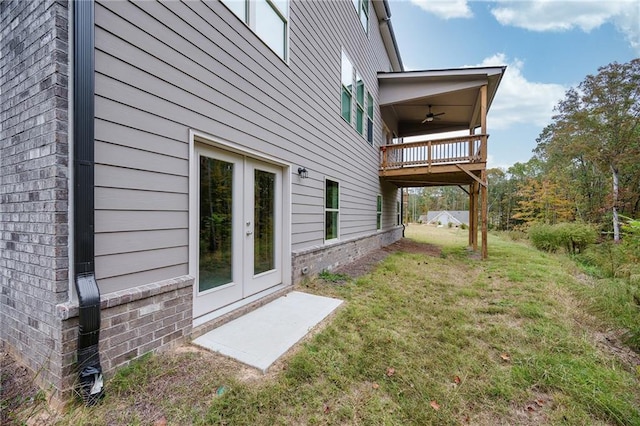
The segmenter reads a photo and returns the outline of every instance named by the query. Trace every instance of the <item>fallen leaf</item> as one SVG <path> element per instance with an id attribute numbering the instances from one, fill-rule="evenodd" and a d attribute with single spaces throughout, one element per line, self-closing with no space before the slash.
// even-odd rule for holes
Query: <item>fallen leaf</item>
<path id="1" fill-rule="evenodd" d="M 545 401 L 541 399 L 536 399 L 538 400 L 535 400 L 536 405 L 538 405 L 540 407 L 544 406 L 545 402 Z"/>
<path id="2" fill-rule="evenodd" d="M 510 356 L 506 353 L 502 353 L 500 356 L 504 361 L 508 361 L 510 360 Z"/>
<path id="3" fill-rule="evenodd" d="M 372 386 L 373 389 L 377 389 L 379 388 L 379 384 L 375 383 L 373 383 Z"/>
<path id="4" fill-rule="evenodd" d="M 433 409 L 437 411 L 438 410 L 440 409 L 440 405 L 434 400 L 433 399 L 430 403 L 430 405 Z"/>
<path id="5" fill-rule="evenodd" d="M 395 369 L 391 367 L 388 367 L 386 371 L 386 375 L 389 377 L 393 376 L 395 373 Z"/>
<path id="6" fill-rule="evenodd" d="M 159 419 L 158 419 L 154 422 L 154 426 L 165 426 L 167 425 L 167 421 L 165 417 L 164 416 Z"/>
<path id="7" fill-rule="evenodd" d="M 329 405 L 325 404 L 323 408 L 324 413 L 326 414 L 330 412 L 331 408 Z"/>
<path id="8" fill-rule="evenodd" d="M 461 382 L 461 381 L 460 377 L 456 375 L 454 378 L 454 380 L 453 380 L 455 384 L 460 384 Z"/>
<path id="9" fill-rule="evenodd" d="M 530 412 L 534 412 L 535 410 L 535 409 L 532 405 L 528 405 L 526 408 L 527 411 Z"/>

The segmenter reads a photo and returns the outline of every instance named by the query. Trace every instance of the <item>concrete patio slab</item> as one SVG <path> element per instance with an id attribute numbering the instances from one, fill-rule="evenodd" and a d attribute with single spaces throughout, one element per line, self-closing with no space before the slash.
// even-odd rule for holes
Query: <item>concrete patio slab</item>
<path id="1" fill-rule="evenodd" d="M 342 300 L 294 291 L 267 304 L 249 313 L 207 333 L 193 340 L 194 344 L 236 359 L 244 363 L 257 368 L 264 372 L 281 356 L 300 340 L 315 326 L 337 308 L 341 304 Z"/>

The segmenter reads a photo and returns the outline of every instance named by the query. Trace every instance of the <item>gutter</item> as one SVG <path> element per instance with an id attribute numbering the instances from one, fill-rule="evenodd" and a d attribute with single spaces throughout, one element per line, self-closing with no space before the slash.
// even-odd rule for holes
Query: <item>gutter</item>
<path id="1" fill-rule="evenodd" d="M 102 372 L 99 351 L 100 313 L 100 293 L 95 277 L 94 226 L 94 94 L 95 90 L 94 31 L 94 1 L 74 0 L 73 5 L 73 168 L 74 177 L 73 216 L 74 239 L 73 243 L 75 283 L 79 305 L 79 316 L 77 362 L 79 376 L 78 381 L 78 391 L 86 405 L 94 405 L 104 396 Z"/>
<path id="2" fill-rule="evenodd" d="M 379 24 L 381 31 L 384 45 L 392 64 L 392 71 L 397 72 L 404 71 L 399 49 L 391 21 L 391 12 L 388 0 L 377 0 L 372 2 L 377 14 L 380 18 Z"/>

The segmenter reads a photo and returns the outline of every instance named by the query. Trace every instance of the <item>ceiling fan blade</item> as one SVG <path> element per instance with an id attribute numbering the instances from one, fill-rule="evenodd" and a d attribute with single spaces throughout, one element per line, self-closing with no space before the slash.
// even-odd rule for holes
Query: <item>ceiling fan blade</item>
<path id="1" fill-rule="evenodd" d="M 432 115 L 435 117 L 440 116 L 445 114 L 445 112 L 439 112 L 441 113 L 436 113 Z"/>
<path id="2" fill-rule="evenodd" d="M 423 120 L 422 120 L 421 124 L 425 124 L 423 123 L 428 122 L 430 121 L 429 117 L 427 117 Z"/>

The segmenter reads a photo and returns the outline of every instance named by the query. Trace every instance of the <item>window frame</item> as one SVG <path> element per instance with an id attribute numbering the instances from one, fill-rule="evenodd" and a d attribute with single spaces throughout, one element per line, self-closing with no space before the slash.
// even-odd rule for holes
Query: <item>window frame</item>
<path id="1" fill-rule="evenodd" d="M 366 91 L 367 107 L 367 140 L 369 144 L 373 146 L 373 120 L 374 110 L 373 97 L 369 91 Z"/>
<path id="2" fill-rule="evenodd" d="M 381 194 L 378 194 L 376 198 L 376 229 L 381 231 L 382 227 L 382 223 L 383 203 L 383 198 Z"/>
<path id="3" fill-rule="evenodd" d="M 290 20 L 289 22 L 291 0 L 279 0 L 279 2 L 286 2 L 286 11 L 281 10 L 276 1 L 272 0 L 246 0 L 241 1 L 235 0 L 221 0 L 221 3 L 249 28 L 258 38 L 266 46 L 280 58 L 284 62 L 288 65 L 289 61 L 290 29 Z M 282 22 L 284 26 L 283 31 L 284 35 L 283 39 L 282 56 L 258 33 L 257 26 L 257 16 L 256 12 L 257 6 L 257 1 L 266 2 L 266 6 L 270 7 L 275 14 Z M 231 5 L 236 3 L 240 3 L 244 4 L 244 17 L 241 17 Z"/>
<path id="4" fill-rule="evenodd" d="M 341 54 L 341 74 L 340 78 L 341 82 L 341 90 L 340 94 L 341 104 L 341 116 L 347 123 L 352 124 L 353 112 L 353 104 L 355 80 L 355 68 L 348 55 L 343 48 Z M 350 87 L 345 85 L 344 77 L 345 75 L 345 61 L 349 64 L 351 77 L 351 83 Z M 345 94 L 348 98 L 349 102 L 348 109 L 345 109 Z M 348 118 L 344 116 L 348 112 Z"/>
<path id="5" fill-rule="evenodd" d="M 396 201 L 396 215 L 397 213 L 396 224 L 397 226 L 401 225 L 401 201 L 397 200 Z"/>
<path id="6" fill-rule="evenodd" d="M 340 182 L 336 180 L 325 177 L 324 192 L 324 239 L 325 243 L 329 242 L 338 241 L 340 237 Z M 327 195 L 328 185 L 329 182 L 336 184 L 337 188 L 337 207 L 327 207 L 328 199 Z M 328 234 L 327 223 L 327 213 L 336 213 L 335 222 L 335 229 L 336 227 L 335 237 L 331 238 L 327 238 Z"/>
<path id="7" fill-rule="evenodd" d="M 364 137 L 365 135 L 364 129 L 365 129 L 364 122 L 365 124 L 365 95 L 367 91 L 365 87 L 364 81 L 361 76 L 356 69 L 355 91 L 356 93 L 355 99 L 356 105 L 356 111 L 355 126 L 358 133 Z"/>
<path id="8" fill-rule="evenodd" d="M 370 4 L 370 0 L 354 0 L 352 1 L 360 22 L 364 30 L 367 35 L 369 34 L 369 30 Z"/>

